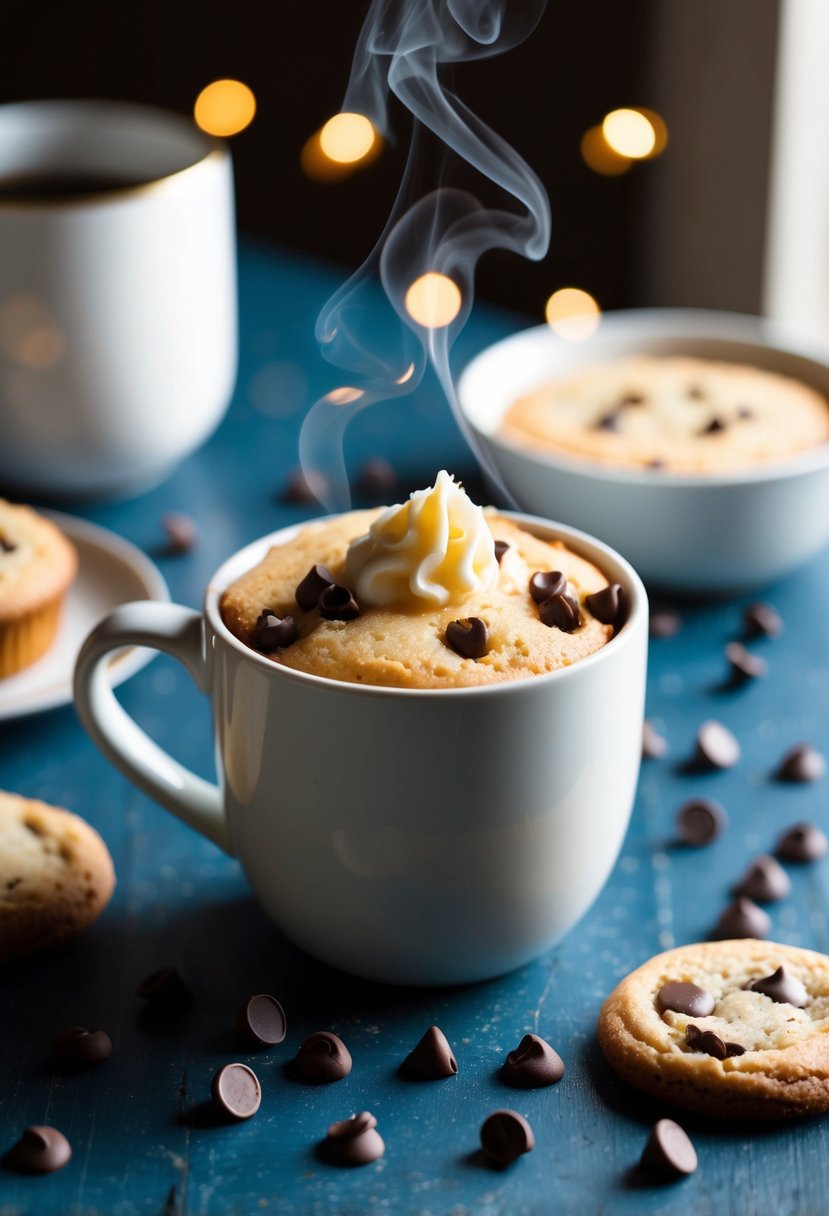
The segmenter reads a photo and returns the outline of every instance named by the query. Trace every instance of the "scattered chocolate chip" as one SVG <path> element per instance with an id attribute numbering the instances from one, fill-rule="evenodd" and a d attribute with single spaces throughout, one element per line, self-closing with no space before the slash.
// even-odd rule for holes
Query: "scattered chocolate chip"
<path id="1" fill-rule="evenodd" d="M 657 732 L 649 721 L 645 719 L 643 723 L 642 742 L 642 759 L 657 759 L 663 757 L 668 752 L 668 741 Z"/>
<path id="2" fill-rule="evenodd" d="M 676 1180 L 689 1176 L 697 1169 L 698 1159 L 693 1143 L 680 1125 L 669 1119 L 660 1119 L 652 1129 L 640 1160 L 641 1169 L 656 1178 L 666 1181 Z"/>
<path id="3" fill-rule="evenodd" d="M 247 1065 L 240 1063 L 231 1063 L 222 1067 L 214 1076 L 211 1087 L 212 1099 L 224 1114 L 234 1119 L 243 1120 L 250 1118 L 258 1111 L 261 1100 L 261 1087 L 255 1074 Z"/>
<path id="4" fill-rule="evenodd" d="M 559 571 L 538 571 L 533 574 L 529 581 L 529 591 L 532 598 L 537 604 L 541 604 L 554 595 L 565 593 L 567 582 L 565 575 Z"/>
<path id="5" fill-rule="evenodd" d="M 238 1012 L 235 1024 L 238 1035 L 250 1046 L 256 1048 L 269 1047 L 281 1043 L 286 1037 L 287 1025 L 284 1011 L 279 1001 L 269 994 L 257 994 L 249 997 Z"/>
<path id="6" fill-rule="evenodd" d="M 771 927 L 771 920 L 767 913 L 748 897 L 740 896 L 723 910 L 717 922 L 714 933 L 715 938 L 722 940 L 742 938 L 753 938 L 762 939 L 767 937 Z"/>
<path id="7" fill-rule="evenodd" d="M 338 1036 L 330 1032 L 318 1031 L 306 1038 L 292 1064 L 292 1072 L 295 1077 L 309 1084 L 324 1084 L 338 1081 L 350 1073 L 352 1066 L 352 1058 L 346 1046 Z"/>
<path id="8" fill-rule="evenodd" d="M 315 564 L 295 589 L 295 597 L 300 610 L 309 611 L 317 606 L 321 594 L 327 587 L 335 584 L 336 580 L 328 568 L 320 564 Z"/>
<path id="9" fill-rule="evenodd" d="M 783 629 L 783 620 L 771 606 L 761 602 L 756 602 L 746 607 L 743 614 L 744 629 L 748 638 L 764 636 L 770 638 L 778 637 Z"/>
<path id="10" fill-rule="evenodd" d="M 740 758 L 740 746 L 731 731 L 721 723 L 715 720 L 706 720 L 698 729 L 696 743 L 696 762 L 703 766 L 716 769 L 726 769 L 735 766 Z"/>
<path id="11" fill-rule="evenodd" d="M 725 646 L 725 655 L 731 669 L 732 677 L 736 680 L 743 681 L 762 677 L 767 674 L 768 665 L 765 659 L 750 652 L 739 642 L 733 641 Z"/>
<path id="12" fill-rule="evenodd" d="M 620 409 L 611 409 L 597 419 L 594 425 L 596 429 L 615 433 L 620 430 L 621 414 Z"/>
<path id="13" fill-rule="evenodd" d="M 720 1060 L 724 1060 L 728 1054 L 725 1041 L 713 1031 L 708 1030 L 704 1031 L 694 1024 L 689 1024 L 686 1028 L 685 1040 L 688 1046 L 694 1051 L 709 1055 Z"/>
<path id="14" fill-rule="evenodd" d="M 634 391 L 629 391 L 620 398 L 619 405 L 622 407 L 634 406 L 643 404 L 646 399 L 644 392 Z"/>
<path id="15" fill-rule="evenodd" d="M 432 1080 L 441 1079 L 456 1075 L 458 1071 L 457 1061 L 444 1034 L 438 1027 L 433 1025 L 422 1037 L 400 1066 L 400 1075 L 411 1080 Z"/>
<path id="16" fill-rule="evenodd" d="M 826 768 L 825 757 L 808 743 L 803 743 L 793 747 L 786 752 L 781 761 L 775 775 L 778 780 L 793 782 L 809 782 L 817 780 L 823 776 Z"/>
<path id="17" fill-rule="evenodd" d="M 288 474 L 278 497 L 281 502 L 294 505 L 318 505 L 325 497 L 328 487 L 327 479 L 319 471 L 295 468 Z"/>
<path id="18" fill-rule="evenodd" d="M 721 835 L 727 825 L 728 820 L 724 808 L 714 800 L 702 798 L 696 798 L 683 803 L 679 808 L 676 815 L 676 829 L 679 839 L 686 844 L 697 847 L 708 845 Z"/>
<path id="19" fill-rule="evenodd" d="M 508 543 L 502 540 L 495 540 L 494 545 L 496 561 L 500 564 L 505 553 L 510 547 Z"/>
<path id="20" fill-rule="evenodd" d="M 196 545 L 198 541 L 198 529 L 196 523 L 189 515 L 175 512 L 168 512 L 161 517 L 161 525 L 167 539 L 166 553 L 170 555 L 182 555 L 191 551 Z"/>
<path id="21" fill-rule="evenodd" d="M 714 415 L 710 420 L 698 433 L 701 435 L 710 435 L 722 432 L 726 429 L 727 425 L 726 421 Z"/>
<path id="22" fill-rule="evenodd" d="M 462 658 L 478 659 L 486 655 L 489 649 L 488 629 L 485 623 L 478 617 L 457 619 L 446 626 L 445 637 L 446 645 Z"/>
<path id="23" fill-rule="evenodd" d="M 332 584 L 324 589 L 320 595 L 318 603 L 320 614 L 324 619 L 346 621 L 355 619 L 361 615 L 361 610 L 351 591 L 346 587 L 336 584 Z"/>
<path id="24" fill-rule="evenodd" d="M 343 1166 L 355 1166 L 368 1164 L 381 1158 L 385 1151 L 384 1141 L 376 1129 L 377 1121 L 374 1115 L 367 1111 L 363 1111 L 348 1118 L 331 1124 L 327 1130 L 327 1138 L 324 1144 L 324 1155 L 331 1163 Z"/>
<path id="25" fill-rule="evenodd" d="M 761 993 L 777 1003 L 786 1003 L 798 1008 L 803 1008 L 808 1002 L 808 994 L 804 985 L 781 965 L 771 975 L 750 981 L 743 986 L 747 990 Z"/>
<path id="26" fill-rule="evenodd" d="M 626 598 L 624 590 L 620 584 L 615 583 L 609 585 L 598 592 L 588 595 L 584 602 L 586 607 L 595 619 L 606 625 L 611 625 L 618 629 L 624 622 L 626 614 Z"/>
<path id="27" fill-rule="evenodd" d="M 385 503 L 396 493 L 398 485 L 398 479 L 395 469 L 388 461 L 381 457 L 373 457 L 368 459 L 361 465 L 355 485 L 355 493 L 362 498 L 371 500 L 378 503 Z"/>
<path id="28" fill-rule="evenodd" d="M 65 1136 L 56 1129 L 48 1126 L 31 1126 L 25 1129 L 19 1140 L 5 1155 L 4 1162 L 7 1167 L 22 1173 L 43 1174 L 54 1172 L 67 1164 L 71 1157 L 71 1148 Z"/>
<path id="29" fill-rule="evenodd" d="M 670 607 L 663 606 L 655 608 L 651 611 L 649 621 L 649 634 L 652 639 L 663 639 L 674 636 L 682 629 L 682 617 L 678 611 Z"/>
<path id="30" fill-rule="evenodd" d="M 565 594 L 555 594 L 539 605 L 539 616 L 543 624 L 549 627 L 555 627 L 566 633 L 574 631 L 581 624 L 581 618 L 578 602 L 572 597 Z"/>
<path id="31" fill-rule="evenodd" d="M 291 645 L 297 640 L 298 630 L 294 618 L 289 615 L 281 618 L 264 609 L 257 619 L 253 633 L 252 640 L 257 649 L 265 653 L 271 653 L 279 649 L 283 649 Z"/>
<path id="32" fill-rule="evenodd" d="M 787 897 L 791 889 L 791 882 L 786 872 L 774 857 L 764 854 L 759 856 L 752 862 L 739 882 L 734 888 L 735 894 L 746 896 L 757 902 L 776 902 Z"/>
<path id="33" fill-rule="evenodd" d="M 660 1013 L 670 1010 L 687 1016 L 706 1017 L 712 1013 L 715 1007 L 714 998 L 704 989 L 692 983 L 682 982 L 668 982 L 661 987 L 656 996 L 656 1006 Z"/>
<path id="34" fill-rule="evenodd" d="M 707 396 L 706 391 L 702 385 L 698 384 L 692 384 L 687 387 L 686 392 L 687 396 L 692 399 L 701 400 Z"/>
<path id="35" fill-rule="evenodd" d="M 517 1048 L 509 1052 L 499 1074 L 501 1080 L 504 1084 L 520 1088 L 537 1088 L 551 1085 L 559 1081 L 564 1075 L 565 1067 L 561 1058 L 548 1042 L 536 1034 L 525 1034 Z"/>
<path id="36" fill-rule="evenodd" d="M 0 535 L 0 551 L 7 553 L 14 552 L 18 546 L 4 537 Z"/>
<path id="37" fill-rule="evenodd" d="M 176 968 L 169 965 L 154 972 L 141 982 L 136 990 L 136 995 L 145 999 L 149 1010 L 158 1015 L 174 1015 L 180 1013 L 193 1003 L 193 995 L 180 976 Z"/>
<path id="38" fill-rule="evenodd" d="M 515 1111 L 505 1109 L 495 1111 L 487 1117 L 480 1129 L 480 1138 L 484 1153 L 492 1164 L 499 1167 L 505 1167 L 534 1148 L 534 1137 L 531 1127 L 525 1118 Z"/>
<path id="39" fill-rule="evenodd" d="M 783 833 L 777 841 L 775 852 L 779 858 L 792 862 L 808 862 L 817 860 L 825 855 L 829 846 L 829 841 L 824 833 L 817 825 L 805 821 L 794 825 Z"/>
<path id="40" fill-rule="evenodd" d="M 109 1036 L 102 1030 L 89 1030 L 83 1027 L 71 1027 L 62 1033 L 53 1043 L 53 1053 L 57 1061 L 65 1067 L 82 1068 L 100 1063 L 111 1055 L 112 1045 Z"/>

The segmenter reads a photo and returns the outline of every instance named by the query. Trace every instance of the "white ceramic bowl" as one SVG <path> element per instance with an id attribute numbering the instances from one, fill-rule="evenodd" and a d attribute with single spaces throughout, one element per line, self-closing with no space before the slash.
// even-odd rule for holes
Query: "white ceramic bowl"
<path id="1" fill-rule="evenodd" d="M 781 461 L 758 465 L 742 472 L 703 476 L 611 467 L 585 459 L 521 447 L 498 435 L 502 415 L 515 399 L 547 379 L 576 372 L 581 368 L 635 354 L 681 354 L 747 363 L 798 378 L 829 396 L 829 348 L 824 354 L 806 349 L 761 318 L 707 310 L 625 310 L 605 315 L 595 336 L 577 344 L 557 337 L 546 325 L 525 330 L 488 348 L 469 363 L 459 379 L 458 394 L 461 410 L 481 448 L 520 508 L 579 527 L 618 549 L 647 581 L 683 592 L 728 594 L 755 589 L 784 576 L 816 554 L 829 540 L 829 444 Z"/>

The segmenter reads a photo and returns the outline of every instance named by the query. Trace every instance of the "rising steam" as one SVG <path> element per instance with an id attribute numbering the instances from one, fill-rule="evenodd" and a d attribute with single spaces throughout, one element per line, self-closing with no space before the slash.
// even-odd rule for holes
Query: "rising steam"
<path id="1" fill-rule="evenodd" d="M 457 420 L 473 447 L 474 443 L 458 408 L 448 355 L 473 306 L 475 265 L 485 251 L 499 247 L 539 261 L 547 251 L 550 232 L 549 204 L 542 184 L 520 156 L 461 102 L 450 88 L 449 77 L 454 64 L 501 54 L 523 41 L 539 22 L 547 0 L 372 0 L 356 49 L 342 110 L 365 114 L 386 138 L 390 137 L 388 105 L 391 93 L 406 107 L 414 122 L 406 171 L 383 234 L 365 263 L 328 301 L 318 319 L 316 333 L 326 359 L 349 374 L 349 382 L 320 399 L 309 412 L 300 434 L 300 460 L 306 472 L 322 473 L 327 489 L 324 505 L 330 510 L 347 508 L 350 498 L 342 444 L 343 432 L 353 416 L 367 405 L 412 391 L 421 378 L 429 357 Z M 518 210 L 486 208 L 469 192 L 444 186 L 417 200 L 414 196 L 415 172 L 423 142 L 434 138 L 481 175 L 482 186 L 498 187 L 520 205 Z M 429 272 L 447 275 L 461 291 L 460 309 L 451 323 L 437 327 L 416 324 L 405 305 L 406 291 L 417 278 Z M 391 307 L 405 325 L 378 324 L 376 299 L 363 303 L 363 297 L 378 272 Z"/>

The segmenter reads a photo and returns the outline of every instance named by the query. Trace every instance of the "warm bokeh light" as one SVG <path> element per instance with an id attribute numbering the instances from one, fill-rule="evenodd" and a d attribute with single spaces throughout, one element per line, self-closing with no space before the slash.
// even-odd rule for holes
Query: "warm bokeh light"
<path id="1" fill-rule="evenodd" d="M 587 131 L 582 138 L 581 145 L 582 158 L 589 167 L 596 172 L 606 176 L 618 176 L 628 171 L 633 163 L 630 158 L 621 155 L 607 144 L 601 126 L 594 126 Z"/>
<path id="2" fill-rule="evenodd" d="M 636 107 L 636 110 L 650 122 L 654 133 L 654 144 L 648 158 L 653 158 L 661 154 L 665 149 L 668 143 L 668 130 L 667 125 L 661 116 L 653 110 L 643 107 Z"/>
<path id="3" fill-rule="evenodd" d="M 364 390 L 355 387 L 345 386 L 333 390 L 326 394 L 324 400 L 333 405 L 341 406 L 346 405 L 358 400 L 364 396 Z"/>
<path id="4" fill-rule="evenodd" d="M 330 160 L 342 164 L 353 164 L 364 159 L 371 151 L 375 142 L 376 135 L 374 126 L 366 116 L 356 113 L 341 112 L 335 115 L 325 123 L 319 133 L 319 142 L 321 150 Z"/>
<path id="5" fill-rule="evenodd" d="M 460 310 L 462 302 L 461 292 L 456 283 L 446 275 L 436 272 L 428 272 L 414 281 L 407 290 L 404 303 L 406 310 L 414 321 L 425 328 L 433 329 L 446 327 L 454 321 Z"/>
<path id="6" fill-rule="evenodd" d="M 208 134 L 223 137 L 234 135 L 246 128 L 253 120 L 256 110 L 256 101 L 252 90 L 242 82 L 231 79 L 222 79 L 212 82 L 203 89 L 195 102 L 194 115 L 197 125 Z"/>
<path id="7" fill-rule="evenodd" d="M 553 330 L 562 338 L 572 341 L 584 340 L 593 334 L 598 327 L 601 315 L 601 311 L 597 302 L 592 295 L 581 289 L 569 287 L 560 289 L 553 293 L 548 300 L 545 309 L 546 320 Z"/>
<path id="8" fill-rule="evenodd" d="M 0 347 L 10 358 L 27 367 L 35 369 L 46 369 L 58 362 L 65 352 L 66 344 L 64 335 L 52 320 L 44 304 L 38 298 L 22 295 L 15 295 L 6 299 L 0 307 Z"/>
<path id="9" fill-rule="evenodd" d="M 413 361 L 401 376 L 396 379 L 395 383 L 399 385 L 407 383 L 412 377 L 415 371 L 415 365 Z"/>
<path id="10" fill-rule="evenodd" d="M 606 142 L 617 154 L 634 159 L 642 159 L 651 155 L 655 149 L 656 137 L 654 127 L 648 117 L 639 110 L 627 108 L 615 110 L 606 115 L 602 124 L 602 132 Z"/>

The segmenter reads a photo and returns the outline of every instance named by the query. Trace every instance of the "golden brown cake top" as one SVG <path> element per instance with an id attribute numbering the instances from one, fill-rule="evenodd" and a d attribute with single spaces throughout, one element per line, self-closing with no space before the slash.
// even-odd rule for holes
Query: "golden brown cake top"
<path id="1" fill-rule="evenodd" d="M 14 621 L 45 606 L 65 593 L 77 573 L 77 556 L 74 547 L 55 524 L 30 508 L 0 500 L 0 622 Z"/>

